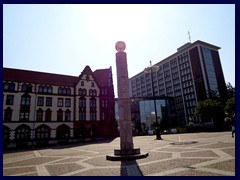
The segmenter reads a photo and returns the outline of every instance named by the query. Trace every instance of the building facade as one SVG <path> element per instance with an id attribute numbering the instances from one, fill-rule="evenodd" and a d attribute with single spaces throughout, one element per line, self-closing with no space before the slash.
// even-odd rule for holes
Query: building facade
<path id="1" fill-rule="evenodd" d="M 114 93 L 111 67 L 107 69 L 100 69 L 93 72 L 89 66 L 86 66 L 82 72 L 78 77 L 17 69 L 3 68 L 3 121 L 4 143 L 5 147 L 23 146 L 49 144 L 98 138 L 113 137 L 117 136 L 117 126 L 115 118 L 114 101 Z"/>
<path id="2" fill-rule="evenodd" d="M 188 124 L 190 118 L 196 123 L 201 123 L 201 119 L 194 116 L 195 108 L 198 101 L 200 101 L 217 96 L 224 105 L 227 97 L 226 90 L 226 86 L 222 69 L 218 50 L 221 48 L 199 40 L 193 43 L 188 43 L 177 49 L 177 52 L 155 64 L 159 67 L 158 71 L 152 73 L 153 75 L 153 87 L 152 85 L 151 76 L 152 75 L 143 71 L 131 78 L 130 79 L 130 93 L 132 98 L 143 97 L 153 97 L 153 89 L 154 91 L 154 95 L 160 98 L 174 98 L 174 104 L 179 126 L 184 127 Z"/>

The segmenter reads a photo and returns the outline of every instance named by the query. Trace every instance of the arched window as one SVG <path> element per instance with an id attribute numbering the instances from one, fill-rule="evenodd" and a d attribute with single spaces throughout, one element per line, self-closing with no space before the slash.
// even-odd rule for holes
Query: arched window
<path id="1" fill-rule="evenodd" d="M 70 137 L 70 129 L 67 125 L 63 124 L 59 126 L 58 126 L 56 130 L 56 138 L 59 139 L 66 139 Z"/>
<path id="2" fill-rule="evenodd" d="M 4 121 L 7 122 L 8 122 L 12 120 L 12 111 L 13 111 L 9 106 L 6 110 L 5 108 L 4 117 Z"/>
<path id="3" fill-rule="evenodd" d="M 43 121 L 43 110 L 41 108 L 37 110 L 36 117 L 36 121 Z"/>
<path id="4" fill-rule="evenodd" d="M 43 140 L 50 139 L 50 134 L 51 130 L 48 126 L 44 125 L 39 126 L 38 128 L 36 128 L 35 132 L 35 136 L 37 140 Z"/>
<path id="5" fill-rule="evenodd" d="M 89 91 L 89 96 L 93 96 L 93 92 L 91 88 Z"/>
<path id="6" fill-rule="evenodd" d="M 87 92 L 86 89 L 83 89 L 83 96 L 86 96 Z"/>
<path id="7" fill-rule="evenodd" d="M 57 112 L 57 121 L 63 121 L 63 113 L 62 109 L 59 109 Z"/>
<path id="8" fill-rule="evenodd" d="M 93 92 L 93 96 L 97 96 L 97 92 L 94 88 Z"/>
<path id="9" fill-rule="evenodd" d="M 65 112 L 65 121 L 71 121 L 71 112 L 68 108 Z"/>
<path id="10" fill-rule="evenodd" d="M 26 125 L 20 125 L 20 126 L 16 128 L 15 135 L 15 139 L 16 137 L 17 142 L 22 141 L 29 141 L 30 139 L 30 131 L 31 131 L 30 127 L 29 127 Z"/>
<path id="11" fill-rule="evenodd" d="M 45 121 L 51 121 L 51 117 L 52 111 L 48 108 L 45 112 Z"/>
<path id="12" fill-rule="evenodd" d="M 83 94 L 83 89 L 80 88 L 79 91 L 79 95 L 82 96 Z"/>

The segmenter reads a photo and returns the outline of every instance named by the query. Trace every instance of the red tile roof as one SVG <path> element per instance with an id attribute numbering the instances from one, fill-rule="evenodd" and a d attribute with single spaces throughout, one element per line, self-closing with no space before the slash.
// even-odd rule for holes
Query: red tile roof
<path id="1" fill-rule="evenodd" d="M 78 79 L 78 77 L 64 75 L 56 74 L 41 72 L 32 71 L 26 70 L 15 69 L 9 68 L 3 68 L 3 80 L 6 81 L 26 82 L 32 83 L 45 84 L 49 85 L 68 86 L 73 86 Z"/>
<path id="2" fill-rule="evenodd" d="M 9 68 L 3 68 L 3 80 L 5 81 L 26 82 L 33 83 L 50 85 L 65 86 L 75 86 L 75 85 L 79 80 L 80 77 L 81 79 L 82 74 L 92 74 L 94 78 L 99 86 L 108 86 L 109 70 L 110 69 L 100 69 L 93 72 L 89 66 L 86 66 L 79 77 L 66 75 L 54 74 L 50 73 L 33 71 Z"/>

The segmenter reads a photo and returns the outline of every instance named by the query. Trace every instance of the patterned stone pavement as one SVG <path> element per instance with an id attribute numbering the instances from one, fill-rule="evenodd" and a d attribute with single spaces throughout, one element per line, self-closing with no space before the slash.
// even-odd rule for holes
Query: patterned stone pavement
<path id="1" fill-rule="evenodd" d="M 6 153 L 3 154 L 3 175 L 6 176 L 235 176 L 235 138 L 231 138 L 231 132 L 215 132 L 213 133 L 199 133 L 162 135 L 163 140 L 154 140 L 156 136 L 139 136 L 133 138 L 135 148 L 140 148 L 142 152 L 148 152 L 149 156 L 147 158 L 130 161 L 112 161 L 106 160 L 106 155 L 112 154 L 115 149 L 119 149 L 119 138 L 110 141 L 105 141 L 82 144 L 77 144 L 66 146 L 58 146 L 41 149 L 36 149 L 25 151 Z"/>

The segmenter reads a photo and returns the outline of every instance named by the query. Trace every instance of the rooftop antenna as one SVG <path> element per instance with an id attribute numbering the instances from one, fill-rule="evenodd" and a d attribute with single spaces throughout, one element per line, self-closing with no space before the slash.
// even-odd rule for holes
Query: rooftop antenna
<path id="1" fill-rule="evenodd" d="M 189 30 L 188 32 L 188 37 L 190 44 L 191 42 L 191 38 Z"/>

